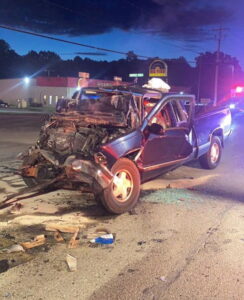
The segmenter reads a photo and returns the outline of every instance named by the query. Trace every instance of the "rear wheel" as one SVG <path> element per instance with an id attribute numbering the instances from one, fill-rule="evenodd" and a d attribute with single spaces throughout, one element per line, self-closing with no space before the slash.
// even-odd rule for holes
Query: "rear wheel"
<path id="1" fill-rule="evenodd" d="M 130 160 L 126 158 L 122 158 L 117 161 L 113 166 L 111 170 L 115 176 L 111 183 L 102 193 L 101 199 L 102 203 L 107 210 L 115 214 L 120 214 L 130 210 L 134 207 L 138 200 L 140 192 L 140 175 L 138 170 L 135 164 Z"/>
<path id="2" fill-rule="evenodd" d="M 208 169 L 213 169 L 217 167 L 220 161 L 222 153 L 222 148 L 220 139 L 216 136 L 213 136 L 211 140 L 210 146 L 208 152 L 199 158 L 199 161 L 202 167 Z"/>

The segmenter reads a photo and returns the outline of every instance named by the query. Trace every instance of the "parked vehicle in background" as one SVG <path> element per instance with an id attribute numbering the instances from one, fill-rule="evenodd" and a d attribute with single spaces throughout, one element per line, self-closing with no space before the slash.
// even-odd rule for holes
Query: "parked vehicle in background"
<path id="1" fill-rule="evenodd" d="M 0 108 L 8 108 L 9 107 L 8 103 L 7 103 L 0 99 Z"/>
<path id="2" fill-rule="evenodd" d="M 140 193 L 140 184 L 168 171 L 178 167 L 191 160 L 198 159 L 204 168 L 212 169 L 217 167 L 220 161 L 225 138 L 230 133 L 231 117 L 229 109 L 217 109 L 207 112 L 195 114 L 195 99 L 194 95 L 170 94 L 164 94 L 157 90 L 128 87 L 113 87 L 109 88 L 85 88 L 74 95 L 72 99 L 60 99 L 57 104 L 57 113 L 51 116 L 41 130 L 39 140 L 22 155 L 23 161 L 21 172 L 23 179 L 28 186 L 34 186 L 41 183 L 50 182 L 59 186 L 77 189 L 89 188 L 102 203 L 108 211 L 117 214 L 125 212 L 134 207 L 138 200 Z"/>
<path id="3" fill-rule="evenodd" d="M 244 86 L 237 86 L 232 89 L 230 95 L 224 99 L 223 103 L 221 103 L 222 105 L 225 104 L 225 106 L 229 107 L 232 113 L 232 115 L 234 115 L 239 112 L 244 112 Z"/>

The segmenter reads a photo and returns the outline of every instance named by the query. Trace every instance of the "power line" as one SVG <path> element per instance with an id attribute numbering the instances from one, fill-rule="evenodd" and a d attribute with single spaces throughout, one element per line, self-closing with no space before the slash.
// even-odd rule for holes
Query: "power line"
<path id="1" fill-rule="evenodd" d="M 42 0 L 42 1 L 57 7 L 73 13 L 77 15 L 83 16 L 87 17 L 87 14 L 82 13 L 73 9 L 66 7 L 57 3 L 53 2 L 49 0 Z M 201 53 L 193 50 L 187 49 L 187 47 L 178 45 L 174 45 L 173 43 L 166 42 L 162 42 L 165 44 L 169 44 L 168 45 L 182 49 L 182 50 L 196 54 L 200 54 Z M 138 9 L 142 12 L 149 13 L 149 12 L 145 10 L 141 7 L 137 5 L 133 2 L 129 0 L 123 0 L 123 1 L 128 3 L 129 5 Z M 151 33 L 149 32 L 144 32 L 147 33 Z M 142 57 L 141 55 L 140 57 Z"/>
<path id="2" fill-rule="evenodd" d="M 0 28 L 6 29 L 12 31 L 18 32 L 30 35 L 48 39 L 61 42 L 70 44 L 84 47 L 97 50 L 104 51 L 112 53 L 124 55 L 128 55 L 128 52 L 124 52 L 100 47 L 93 46 L 81 43 L 69 41 L 64 39 L 57 38 L 41 34 L 28 31 L 7 26 L 1 25 L 0 24 Z M 146 59 L 151 59 L 154 57 L 151 57 L 143 55 L 135 54 L 137 57 L 148 58 Z"/>
<path id="3" fill-rule="evenodd" d="M 57 7 L 73 13 L 77 15 L 79 15 L 87 17 L 87 14 L 82 13 L 73 9 L 66 7 L 57 3 L 53 2 L 49 0 L 42 0 L 42 1 Z M 202 53 L 192 50 L 191 50 L 184 46 L 182 46 L 167 42 L 164 41 L 163 43 L 175 47 L 179 48 L 187 52 L 189 52 L 199 55 Z M 122 0 L 131 6 L 138 9 L 142 12 L 147 13 L 145 14 L 149 13 L 149 12 L 145 10 L 141 7 L 137 5 L 133 2 L 129 0 Z M 140 56 L 142 55 L 137 55 L 137 56 L 146 58 L 150 58 L 152 57 Z M 94 16 L 92 14 L 92 16 L 94 20 Z M 144 32 L 147 33 L 151 33 L 149 32 Z M 180 1 L 177 2 L 180 3 Z"/>
<path id="4" fill-rule="evenodd" d="M 125 52 L 119 51 L 103 48 L 93 46 L 79 43 L 66 40 L 58 38 L 53 38 L 55 37 L 48 36 L 41 34 L 31 32 L 19 29 L 13 28 L 8 26 L 0 25 L 0 28 L 22 33 L 31 35 L 39 37 L 53 40 L 66 43 L 80 46 L 98 50 L 107 52 L 125 55 L 128 55 L 128 52 Z M 154 59 L 157 57 L 153 57 L 135 54 L 138 58 L 139 57 L 150 59 Z M 189 63 L 195 63 L 192 61 L 185 61 Z M 165 60 L 167 60 L 166 58 Z"/>
<path id="5" fill-rule="evenodd" d="M 198 46 L 197 49 L 200 49 L 198 50 L 189 49 L 190 46 L 184 45 L 175 44 L 172 42 L 164 41 L 163 44 L 164 44 L 181 49 L 187 52 L 191 52 L 191 53 L 199 55 L 203 52 L 209 51 L 206 49 L 202 48 Z M 152 30 L 150 31 L 133 31 L 134 34 L 158 34 L 163 32 L 159 30 Z M 182 40 L 180 39 L 178 39 L 178 42 L 182 42 Z M 168 35 L 166 35 L 167 40 L 168 39 Z M 211 40 L 209 37 L 207 40 Z M 198 41 L 199 44 L 202 41 Z"/>

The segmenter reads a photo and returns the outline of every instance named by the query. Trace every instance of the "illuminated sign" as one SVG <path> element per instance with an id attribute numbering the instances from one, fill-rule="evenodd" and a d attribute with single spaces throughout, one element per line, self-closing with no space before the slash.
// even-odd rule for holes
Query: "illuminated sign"
<path id="1" fill-rule="evenodd" d="M 162 60 L 155 60 L 150 64 L 149 69 L 149 77 L 167 77 L 168 69 L 167 64 Z"/>
<path id="2" fill-rule="evenodd" d="M 79 78 L 77 86 L 77 88 L 88 87 L 88 85 L 89 79 L 83 78 Z"/>
<path id="3" fill-rule="evenodd" d="M 122 81 L 122 77 L 114 76 L 114 81 Z"/>
<path id="4" fill-rule="evenodd" d="M 143 77 L 145 75 L 142 73 L 131 73 L 130 72 L 129 77 L 135 77 L 135 78 L 139 77 Z"/>
<path id="5" fill-rule="evenodd" d="M 84 78 L 89 79 L 90 75 L 89 73 L 85 72 L 79 72 L 78 75 L 80 78 Z"/>

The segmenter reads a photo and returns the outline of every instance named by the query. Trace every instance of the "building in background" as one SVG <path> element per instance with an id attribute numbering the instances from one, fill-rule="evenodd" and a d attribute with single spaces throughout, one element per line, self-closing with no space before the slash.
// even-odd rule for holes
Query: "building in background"
<path id="1" fill-rule="evenodd" d="M 89 76 L 85 76 L 83 77 L 46 77 L 26 78 L 8 79 L 4 79 L 0 80 L 0 98 L 6 102 L 10 105 L 14 105 L 18 106 L 19 103 L 24 101 L 26 105 L 39 106 L 55 106 L 59 98 L 68 98 L 72 96 L 75 91 L 79 88 L 84 87 L 104 87 L 114 85 L 125 85 L 129 83 L 123 82 L 116 77 L 114 81 L 103 80 L 93 79 L 89 79 Z M 78 73 L 81 74 L 89 74 L 87 73 Z"/>

